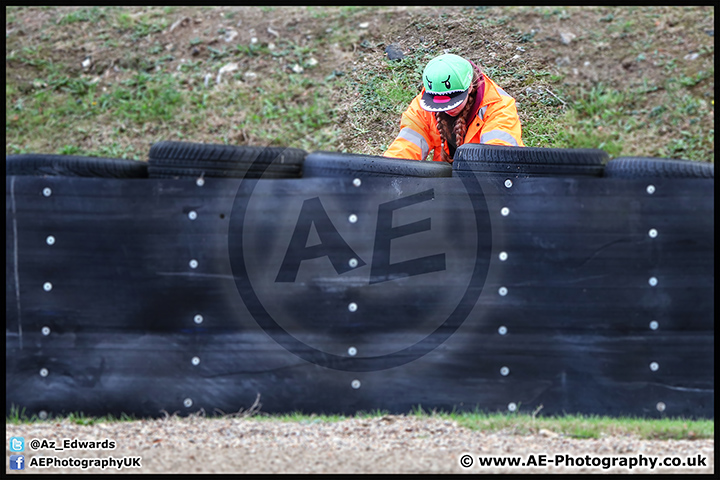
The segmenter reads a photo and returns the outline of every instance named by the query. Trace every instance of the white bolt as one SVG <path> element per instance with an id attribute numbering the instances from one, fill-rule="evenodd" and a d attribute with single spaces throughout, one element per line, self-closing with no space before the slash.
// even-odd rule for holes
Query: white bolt
<path id="1" fill-rule="evenodd" d="M 512 402 L 508 404 L 508 409 L 511 413 L 512 412 L 516 411 L 517 407 L 517 405 L 513 402 Z"/>
<path id="2" fill-rule="evenodd" d="M 194 322 L 197 324 L 201 324 L 203 321 L 203 316 L 199 314 L 196 314 L 194 318 Z"/>
<path id="3" fill-rule="evenodd" d="M 198 261 L 194 259 L 191 259 L 189 263 L 190 268 L 192 268 L 194 269 L 198 267 Z"/>
<path id="4" fill-rule="evenodd" d="M 358 307 L 358 305 L 357 304 L 353 302 L 348 305 L 348 309 L 350 312 L 354 312 L 357 311 Z"/>
<path id="5" fill-rule="evenodd" d="M 352 268 L 353 268 L 357 267 L 358 263 L 358 260 L 354 258 L 351 258 L 348 263 L 348 265 Z"/>
<path id="6" fill-rule="evenodd" d="M 510 212 L 509 208 L 505 207 L 504 206 L 501 210 L 501 215 L 504 216 L 508 216 Z"/>
<path id="7" fill-rule="evenodd" d="M 507 332 L 507 328 L 504 326 L 500 326 L 498 329 L 498 333 L 501 335 L 505 335 Z"/>
<path id="8" fill-rule="evenodd" d="M 46 282 L 43 286 L 43 289 L 47 292 L 51 291 L 53 287 L 51 283 L 50 282 Z"/>
<path id="9" fill-rule="evenodd" d="M 203 186 L 205 182 L 203 178 L 201 177 L 196 180 L 196 185 L 201 187 Z"/>
<path id="10" fill-rule="evenodd" d="M 360 178 L 355 178 L 353 181 L 353 185 L 357 187 L 361 186 L 362 182 Z"/>
<path id="11" fill-rule="evenodd" d="M 508 292 L 508 291 L 506 287 L 500 287 L 498 291 L 498 292 L 500 296 L 506 296 Z"/>
<path id="12" fill-rule="evenodd" d="M 651 321 L 649 325 L 650 329 L 654 330 L 658 330 L 657 329 L 659 325 L 657 321 Z"/>
<path id="13" fill-rule="evenodd" d="M 197 212 L 193 211 L 190 211 L 188 214 L 189 219 L 191 220 L 195 220 L 197 217 Z"/>
<path id="14" fill-rule="evenodd" d="M 507 188 L 511 188 L 513 185 L 513 183 L 511 179 L 506 179 L 504 183 L 505 187 Z"/>
<path id="15" fill-rule="evenodd" d="M 42 192 L 42 194 L 46 197 L 47 197 L 51 196 L 52 192 L 52 191 L 49 187 L 45 187 Z"/>
<path id="16" fill-rule="evenodd" d="M 47 377 L 49 373 L 47 369 L 45 368 L 41 368 L 39 374 L 40 372 L 40 376 L 45 377 Z"/>
<path id="17" fill-rule="evenodd" d="M 506 376 L 510 373 L 509 368 L 505 366 L 502 366 L 500 370 L 501 375 Z"/>
<path id="18" fill-rule="evenodd" d="M 191 407 L 193 403 L 191 399 L 190 398 L 186 398 L 183 403 L 185 407 L 189 408 L 190 407 Z"/>
<path id="19" fill-rule="evenodd" d="M 358 221 L 358 217 L 354 214 L 352 214 L 348 217 L 348 221 L 351 223 L 356 223 Z"/>
<path id="20" fill-rule="evenodd" d="M 50 328 L 46 326 L 42 327 L 41 331 L 44 336 L 48 336 L 51 332 Z"/>
<path id="21" fill-rule="evenodd" d="M 658 283 L 658 279 L 655 277 L 651 277 L 648 281 L 648 282 L 650 286 L 656 286 Z"/>
<path id="22" fill-rule="evenodd" d="M 648 235 L 652 238 L 656 238 L 658 234 L 657 230 L 653 228 L 649 230 Z"/>
<path id="23" fill-rule="evenodd" d="M 500 261 L 506 261 L 508 257 L 508 256 L 507 252 L 500 252 L 499 257 Z"/>
<path id="24" fill-rule="evenodd" d="M 355 356 L 357 353 L 357 349 L 354 347 L 349 347 L 348 350 L 348 354 L 351 356 Z"/>
<path id="25" fill-rule="evenodd" d="M 662 412 L 666 409 L 666 405 L 662 402 L 658 402 L 656 406 L 657 410 L 661 412 Z"/>
<path id="26" fill-rule="evenodd" d="M 53 245 L 55 242 L 55 237 L 51 235 L 46 238 L 46 243 L 49 245 Z"/>
<path id="27" fill-rule="evenodd" d="M 38 412 L 38 417 L 41 419 L 47 419 L 48 415 L 48 414 L 46 411 L 42 410 Z"/>
<path id="28" fill-rule="evenodd" d="M 197 357 L 193 357 L 191 361 L 192 365 L 197 366 L 200 362 L 200 361 L 199 357 L 195 356 Z"/>
<path id="29" fill-rule="evenodd" d="M 651 185 L 648 185 L 646 189 L 647 193 L 652 195 L 655 191 L 656 190 L 655 186 L 650 184 Z"/>
<path id="30" fill-rule="evenodd" d="M 657 371 L 659 368 L 659 364 L 657 362 L 653 362 L 649 364 L 651 371 Z"/>
<path id="31" fill-rule="evenodd" d="M 356 379 L 351 382 L 351 387 L 354 389 L 359 389 L 361 385 L 361 382 L 358 380 Z"/>

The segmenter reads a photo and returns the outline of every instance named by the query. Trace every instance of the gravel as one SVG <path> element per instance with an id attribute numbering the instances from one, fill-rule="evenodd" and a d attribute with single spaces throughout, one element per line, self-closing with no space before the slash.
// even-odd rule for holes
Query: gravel
<path id="1" fill-rule="evenodd" d="M 334 422 L 319 420 L 284 421 L 252 418 L 207 418 L 193 416 L 147 420 L 79 425 L 67 420 L 6 426 L 6 446 L 11 437 L 25 437 L 25 472 L 9 470 L 9 445 L 6 473 L 284 473 L 645 473 L 714 473 L 714 439 L 694 440 L 645 440 L 630 436 L 612 436 L 596 439 L 574 439 L 545 430 L 533 435 L 518 435 L 510 431 L 483 432 L 461 427 L 456 422 L 443 419 L 394 416 L 346 419 Z M 541 454 L 552 460 L 557 455 L 585 458 L 588 454 L 594 457 L 659 458 L 674 456 L 686 459 L 706 458 L 704 467 L 621 467 L 604 469 L 600 466 L 541 466 L 511 467 L 507 466 L 479 467 L 478 457 L 520 457 L 529 462 L 531 453 L 537 461 Z M 54 467 L 40 469 L 28 465 L 43 456 L 54 456 L 62 459 L 73 458 L 141 457 L 141 468 L 115 469 Z M 112 450 L 30 450 L 31 439 L 61 441 L 65 439 L 89 441 L 114 440 L 117 446 Z M 460 457 L 466 454 L 474 456 L 474 465 L 466 469 L 460 465 Z"/>

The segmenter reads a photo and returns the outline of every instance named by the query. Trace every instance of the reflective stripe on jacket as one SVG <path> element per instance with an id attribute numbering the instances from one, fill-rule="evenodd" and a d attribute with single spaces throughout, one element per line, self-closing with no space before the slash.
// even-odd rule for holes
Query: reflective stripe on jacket
<path id="1" fill-rule="evenodd" d="M 467 132 L 463 143 L 477 143 L 513 146 L 524 146 L 521 137 L 521 126 L 514 99 L 483 73 L 484 91 L 477 114 L 472 121 L 467 122 Z M 434 151 L 433 160 L 442 161 L 440 150 L 441 140 L 434 114 L 421 108 L 419 101 L 425 89 L 415 97 L 406 111 L 402 115 L 399 134 L 383 155 L 387 157 L 424 160 L 427 156 L 430 150 Z M 449 153 L 446 145 L 445 150 Z"/>

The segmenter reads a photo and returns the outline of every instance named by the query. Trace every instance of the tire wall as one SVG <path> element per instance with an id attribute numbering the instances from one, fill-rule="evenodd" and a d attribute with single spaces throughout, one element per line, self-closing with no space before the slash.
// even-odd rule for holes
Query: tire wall
<path id="1" fill-rule="evenodd" d="M 310 178 L 259 180 L 207 177 L 202 185 L 192 179 L 136 179 L 6 176 L 6 406 L 41 416 L 76 412 L 154 417 L 167 413 L 228 413 L 251 407 L 259 394 L 263 412 L 347 413 L 376 410 L 405 413 L 418 405 L 427 410 L 533 411 L 542 406 L 542 414 L 578 413 L 604 415 L 714 417 L 714 182 L 709 179 L 655 179 L 536 177 L 465 176 L 435 178 Z"/>

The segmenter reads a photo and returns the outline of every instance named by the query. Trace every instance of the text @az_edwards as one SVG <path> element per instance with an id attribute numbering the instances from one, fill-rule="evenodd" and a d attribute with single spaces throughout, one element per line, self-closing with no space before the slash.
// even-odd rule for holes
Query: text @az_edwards
<path id="1" fill-rule="evenodd" d="M 72 450 L 114 450 L 116 447 L 116 442 L 107 438 L 102 440 L 80 440 L 76 438 L 67 438 L 57 441 L 43 438 L 41 439 L 33 439 L 28 442 L 30 449 L 35 450 L 53 450 L 57 451 Z"/>

